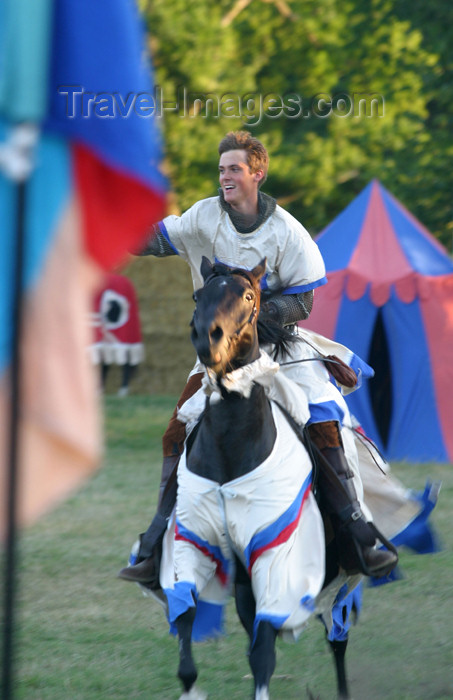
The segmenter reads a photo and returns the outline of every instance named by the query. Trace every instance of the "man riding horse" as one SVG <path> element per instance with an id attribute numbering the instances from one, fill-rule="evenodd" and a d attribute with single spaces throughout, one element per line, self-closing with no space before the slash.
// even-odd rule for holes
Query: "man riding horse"
<path id="1" fill-rule="evenodd" d="M 199 271 L 202 257 L 234 267 L 253 268 L 265 255 L 268 260 L 263 290 L 264 300 L 259 317 L 290 327 L 308 317 L 313 303 L 314 289 L 326 282 L 324 262 L 316 244 L 301 224 L 260 189 L 267 176 L 269 157 L 262 143 L 245 131 L 229 132 L 219 144 L 219 195 L 197 202 L 181 216 L 168 216 L 153 229 L 148 244 L 136 254 L 162 257 L 178 254 L 190 265 L 195 291 L 204 284 Z M 393 552 L 376 548 L 376 533 L 365 517 L 353 480 L 358 478 L 346 460 L 341 434 L 342 412 L 341 401 L 326 400 L 322 394 L 317 397 L 313 388 L 310 399 L 311 416 L 308 425 L 309 436 L 319 452 L 319 487 L 324 506 L 330 516 L 340 544 L 339 561 L 344 570 L 378 576 L 386 575 L 397 564 L 397 555 Z M 118 575 L 125 580 L 146 583 L 156 579 L 158 564 L 157 554 L 168 520 L 176 501 L 176 474 L 185 439 L 185 425 L 178 420 L 177 411 L 200 388 L 203 368 L 198 361 L 189 377 L 163 438 L 163 465 L 157 513 L 141 540 L 137 564 L 121 570 Z M 292 366 L 291 377 L 305 388 L 311 375 L 308 366 L 314 363 L 301 363 Z"/>

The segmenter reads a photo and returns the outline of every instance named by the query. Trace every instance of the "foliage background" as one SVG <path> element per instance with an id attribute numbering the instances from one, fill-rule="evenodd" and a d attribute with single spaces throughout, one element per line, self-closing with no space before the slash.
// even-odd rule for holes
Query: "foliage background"
<path id="1" fill-rule="evenodd" d="M 200 0 L 194 4 L 179 0 L 141 0 L 141 5 L 148 28 L 156 82 L 167 108 L 179 104 L 177 111 L 165 110 L 160 121 L 165 145 L 165 168 L 171 183 L 169 211 L 180 213 L 198 199 L 217 194 L 217 145 L 227 131 L 245 127 L 267 144 L 271 159 L 269 176 L 264 188 L 305 225 L 312 235 L 320 232 L 374 177 L 379 179 L 450 251 L 453 243 L 453 170 L 450 166 L 453 152 L 453 5 L 440 0 L 342 0 Z M 149 356 L 134 386 L 142 391 L 178 392 L 191 366 L 191 348 L 186 330 L 192 311 L 189 273 L 180 261 L 145 260 L 131 265 L 126 273 L 137 283 Z M 193 95 L 213 95 L 222 98 L 251 95 L 299 96 L 309 107 L 313 97 L 325 94 L 337 102 L 339 97 L 363 93 L 383 96 L 384 114 L 339 116 L 339 105 L 329 117 L 269 118 L 243 118 L 207 116 L 203 106 L 184 114 L 181 99 L 182 88 Z"/>
<path id="2" fill-rule="evenodd" d="M 226 130 L 246 127 L 265 142 L 271 154 L 271 169 L 266 190 L 287 202 L 287 207 L 313 233 L 317 233 L 358 194 L 373 177 L 377 177 L 446 245 L 451 247 L 452 219 L 452 176 L 449 164 L 453 151 L 451 138 L 453 82 L 453 8 L 440 0 L 427 4 L 419 0 L 346 0 L 340 4 L 334 0 L 219 0 L 202 0 L 191 5 L 178 0 L 152 0 L 144 5 L 157 81 L 168 101 L 174 100 L 179 86 L 192 93 L 224 95 L 267 94 L 287 95 L 293 93 L 309 101 L 316 95 L 377 93 L 385 99 L 385 115 L 309 118 L 265 117 L 255 126 L 253 120 L 209 117 L 166 112 L 163 121 L 169 175 L 182 210 L 198 199 L 215 193 L 217 171 L 216 146 Z"/>

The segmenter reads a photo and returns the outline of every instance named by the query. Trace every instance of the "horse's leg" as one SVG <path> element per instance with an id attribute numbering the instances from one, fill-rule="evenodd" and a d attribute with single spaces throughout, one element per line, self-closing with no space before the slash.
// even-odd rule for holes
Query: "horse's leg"
<path id="1" fill-rule="evenodd" d="M 268 621 L 261 621 L 258 625 L 255 637 L 251 647 L 249 662 L 253 673 L 255 685 L 255 700 L 268 700 L 269 696 L 269 683 L 275 669 L 276 662 L 275 645 L 277 631 Z"/>
<path id="2" fill-rule="evenodd" d="M 256 604 L 250 582 L 248 583 L 236 583 L 235 588 L 235 598 L 236 610 L 240 620 L 250 639 L 250 646 L 253 640 L 254 628 L 254 623 L 256 611 Z"/>
<path id="3" fill-rule="evenodd" d="M 196 607 L 191 607 L 176 619 L 175 624 L 177 629 L 179 641 L 179 660 L 178 675 L 183 685 L 185 692 L 181 697 L 186 698 L 197 697 L 192 691 L 198 674 L 192 655 L 192 641 L 191 643 L 192 630 L 196 611 Z"/>
<path id="4" fill-rule="evenodd" d="M 239 561 L 236 561 L 235 601 L 237 613 L 242 624 L 248 635 L 250 642 L 249 662 L 252 669 L 255 683 L 255 700 L 266 700 L 269 696 L 268 686 L 275 667 L 275 643 L 276 631 L 268 622 L 261 622 L 258 627 L 257 637 L 254 642 L 254 625 L 256 613 L 256 603 L 249 577 Z"/>
<path id="5" fill-rule="evenodd" d="M 346 675 L 345 656 L 348 641 L 347 637 L 345 640 L 339 641 L 329 641 L 329 644 L 334 656 L 337 679 L 338 700 L 349 700 L 349 693 Z"/>
<path id="6" fill-rule="evenodd" d="M 240 620 L 249 637 L 251 647 L 254 634 L 254 624 L 256 612 L 256 604 L 254 595 L 252 589 L 250 578 L 244 566 L 237 556 L 235 556 L 235 598 L 236 610 Z"/>

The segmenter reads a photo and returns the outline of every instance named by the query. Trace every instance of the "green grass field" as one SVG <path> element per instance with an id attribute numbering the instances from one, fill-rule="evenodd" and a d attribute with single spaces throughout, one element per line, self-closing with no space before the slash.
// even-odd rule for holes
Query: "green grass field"
<path id="1" fill-rule="evenodd" d="M 116 579 L 117 571 L 125 564 L 132 543 L 155 510 L 161 462 L 160 439 L 174 405 L 173 397 L 129 397 L 125 399 L 105 398 L 107 445 L 104 466 L 83 489 L 24 533 L 20 540 L 14 700 L 175 700 L 181 695 L 176 677 L 177 643 L 168 633 L 164 616 L 157 603 L 142 596 L 138 586 Z M 405 580 L 375 589 L 365 588 L 363 613 L 356 627 L 351 631 L 348 658 L 349 676 L 354 700 L 445 700 L 453 697 L 453 529 L 451 525 L 453 474 L 452 465 L 393 465 L 393 471 L 408 487 L 422 489 L 428 475 L 443 482 L 440 498 L 432 517 L 445 549 L 432 557 L 400 553 Z M 271 685 L 273 700 L 297 700 L 307 697 L 306 688 L 323 700 L 335 698 L 335 683 L 333 665 L 321 625 L 314 620 L 297 644 L 278 643 L 276 676 Z M 250 672 L 245 654 L 246 640 L 231 603 L 228 610 L 228 636 L 215 642 L 198 645 L 195 650 L 200 672 L 199 685 L 209 692 L 210 699 L 229 700 L 251 697 L 251 680 L 243 678 Z"/>

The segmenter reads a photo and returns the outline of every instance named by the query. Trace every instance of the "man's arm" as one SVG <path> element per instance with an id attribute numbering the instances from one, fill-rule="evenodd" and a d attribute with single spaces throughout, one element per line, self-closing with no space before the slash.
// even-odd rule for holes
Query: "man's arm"
<path id="1" fill-rule="evenodd" d="M 155 224 L 151 229 L 147 243 L 140 250 L 132 251 L 134 255 L 143 256 L 152 255 L 158 257 L 166 257 L 172 255 L 176 255 L 177 253 L 167 240 L 160 230 L 158 224 Z"/>
<path id="2" fill-rule="evenodd" d="M 267 318 L 272 319 L 282 325 L 289 325 L 308 318 L 312 309 L 313 301 L 313 290 L 296 294 L 278 294 L 262 304 L 260 312 L 260 316 L 264 321 Z"/>

